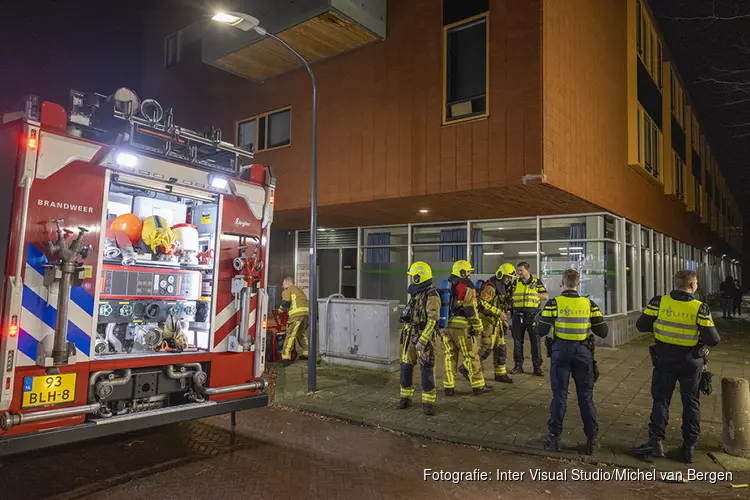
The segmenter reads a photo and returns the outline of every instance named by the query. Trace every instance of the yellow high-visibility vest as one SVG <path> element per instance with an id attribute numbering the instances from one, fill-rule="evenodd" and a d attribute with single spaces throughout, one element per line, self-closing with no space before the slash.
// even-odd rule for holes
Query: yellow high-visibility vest
<path id="1" fill-rule="evenodd" d="M 702 304 L 700 300 L 681 301 L 673 299 L 668 294 L 661 298 L 659 311 L 653 327 L 655 338 L 662 342 L 675 345 L 693 347 L 699 342 L 699 331 L 697 323 L 698 313 Z"/>
<path id="2" fill-rule="evenodd" d="M 585 341 L 588 337 L 588 333 L 591 327 L 591 301 L 586 297 L 568 297 L 560 295 L 556 298 L 557 308 L 557 315 L 554 325 L 554 335 L 562 339 L 574 341 Z"/>

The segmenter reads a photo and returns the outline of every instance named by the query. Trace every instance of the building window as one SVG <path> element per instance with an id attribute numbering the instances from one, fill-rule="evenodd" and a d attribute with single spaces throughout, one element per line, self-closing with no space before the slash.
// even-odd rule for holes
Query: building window
<path id="1" fill-rule="evenodd" d="M 237 145 L 242 148 L 256 152 L 268 151 L 291 145 L 291 106 L 259 115 L 237 122 Z"/>
<path id="2" fill-rule="evenodd" d="M 661 168 L 662 160 L 661 156 L 663 136 L 661 131 L 642 106 L 638 105 L 639 139 L 639 156 L 642 160 L 641 165 L 652 177 L 661 182 Z"/>
<path id="3" fill-rule="evenodd" d="M 662 45 L 660 41 L 653 22 L 645 7 L 638 1 L 637 8 L 637 14 L 639 18 L 638 26 L 636 34 L 637 40 L 637 52 L 648 72 L 659 88 L 662 88 Z"/>
<path id="4" fill-rule="evenodd" d="M 680 83 L 679 79 L 673 70 L 671 73 L 671 105 L 672 115 L 685 131 L 686 126 L 684 108 L 684 92 Z"/>
<path id="5" fill-rule="evenodd" d="M 164 63 L 165 67 L 170 67 L 176 65 L 180 59 L 180 32 L 176 32 L 169 35 L 165 38 L 164 59 Z"/>
<path id="6" fill-rule="evenodd" d="M 488 89 L 489 85 L 488 56 L 488 14 L 484 13 L 444 27 L 443 42 L 444 82 L 444 97 L 443 124 L 484 117 L 488 115 Z"/>
<path id="7" fill-rule="evenodd" d="M 675 181 L 675 196 L 679 199 L 684 202 L 685 200 L 685 171 L 686 167 L 684 162 L 677 152 L 673 150 L 674 177 Z"/>

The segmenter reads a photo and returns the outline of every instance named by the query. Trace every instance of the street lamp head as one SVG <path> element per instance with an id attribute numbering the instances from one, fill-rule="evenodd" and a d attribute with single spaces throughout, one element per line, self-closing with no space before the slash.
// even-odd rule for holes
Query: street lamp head
<path id="1" fill-rule="evenodd" d="M 255 31 L 262 35 L 265 35 L 265 30 L 259 26 L 259 20 L 256 18 L 247 14 L 236 12 L 220 12 L 215 14 L 212 18 L 213 21 L 232 26 L 247 32 L 250 31 Z"/>

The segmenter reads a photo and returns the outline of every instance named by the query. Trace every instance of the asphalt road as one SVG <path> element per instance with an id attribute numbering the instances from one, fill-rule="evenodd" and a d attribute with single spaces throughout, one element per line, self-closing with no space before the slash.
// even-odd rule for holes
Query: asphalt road
<path id="1" fill-rule="evenodd" d="M 748 498 L 750 489 L 732 489 L 729 482 L 713 484 L 697 481 L 681 484 L 653 481 L 575 481 L 575 470 L 595 472 L 597 467 L 545 458 L 500 453 L 411 437 L 273 408 L 238 413 L 238 428 L 234 439 L 229 431 L 229 417 L 221 417 L 13 457 L 0 462 L 0 499 L 181 499 L 357 499 L 521 499 L 596 498 L 619 499 L 648 498 L 689 500 L 701 499 Z M 425 469 L 450 472 L 478 470 L 489 474 L 492 480 L 476 481 L 425 480 Z M 532 480 L 531 471 L 536 470 L 568 474 L 565 481 Z M 524 473 L 522 480 L 497 480 L 497 470 Z M 732 483 L 747 482 L 736 475 Z"/>

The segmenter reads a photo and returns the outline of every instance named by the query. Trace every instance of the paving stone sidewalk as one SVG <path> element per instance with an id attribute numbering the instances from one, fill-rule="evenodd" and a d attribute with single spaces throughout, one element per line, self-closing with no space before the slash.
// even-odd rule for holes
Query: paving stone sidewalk
<path id="1" fill-rule="evenodd" d="M 437 416 L 429 417 L 422 414 L 419 398 L 419 372 L 415 373 L 415 404 L 408 410 L 395 410 L 399 395 L 398 372 L 389 373 L 335 366 L 320 366 L 318 372 L 318 391 L 313 394 L 307 391 L 306 363 L 298 363 L 279 370 L 274 403 L 287 407 L 425 437 L 477 446 L 533 454 L 555 456 L 634 467 L 652 467 L 674 470 L 685 465 L 667 457 L 648 464 L 632 456 L 629 449 L 647 440 L 647 428 L 651 405 L 650 386 L 652 368 L 648 350 L 652 336 L 645 335 L 617 348 L 597 347 L 596 355 L 601 375 L 594 391 L 603 449 L 592 460 L 581 455 L 585 442 L 573 381 L 571 385 L 562 444 L 564 452 L 560 454 L 545 452 L 540 443 L 545 432 L 551 397 L 548 372 L 550 360 L 545 358 L 545 378 L 524 374 L 513 376 L 515 384 L 492 383 L 491 393 L 473 397 L 468 382 L 459 377 L 456 397 L 445 398 L 442 389 L 442 353 L 438 353 L 437 379 L 438 385 Z M 721 377 L 750 377 L 750 319 L 719 322 L 722 344 L 710 352 L 709 370 L 714 373 L 714 392 L 710 397 L 702 396 L 702 436 L 695 468 L 702 470 L 736 469 L 736 461 L 729 466 L 721 452 L 722 431 L 721 408 Z M 678 452 L 681 443 L 681 400 L 677 389 L 672 401 L 665 449 Z M 492 367 L 487 361 L 483 364 L 488 381 L 492 380 Z M 512 353 L 512 340 L 509 339 L 508 353 Z"/>

